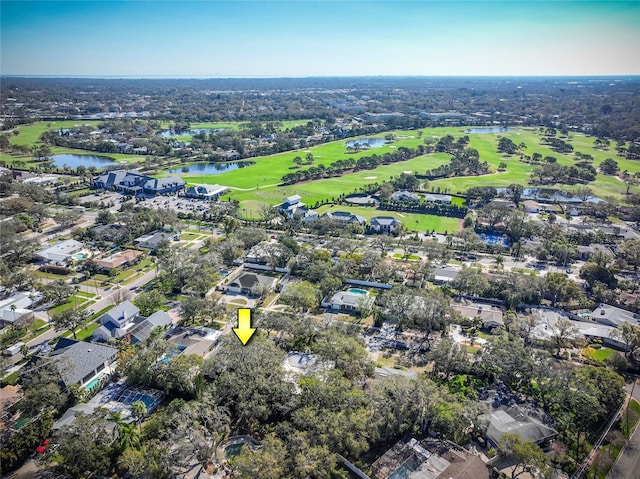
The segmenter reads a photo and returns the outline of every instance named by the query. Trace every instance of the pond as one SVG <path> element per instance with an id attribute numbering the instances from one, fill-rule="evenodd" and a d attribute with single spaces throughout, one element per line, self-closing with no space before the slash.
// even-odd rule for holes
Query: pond
<path id="1" fill-rule="evenodd" d="M 217 174 L 251 166 L 256 162 L 244 161 L 242 162 L 209 163 L 197 163 L 165 170 L 166 173 L 183 174 L 189 173 L 194 174 Z M 189 171 L 182 171 L 187 167 Z"/>
<path id="2" fill-rule="evenodd" d="M 161 132 L 159 136 L 166 138 L 180 136 L 194 136 L 200 133 L 204 133 L 208 134 L 213 131 L 222 131 L 222 128 L 213 129 L 209 128 L 197 128 L 199 129 L 179 130 L 166 130 Z"/>
<path id="3" fill-rule="evenodd" d="M 513 131 L 513 128 L 497 127 L 480 127 L 476 128 L 470 128 L 464 131 L 466 133 L 476 133 L 480 134 L 487 133 L 503 133 L 511 131 Z"/>
<path id="4" fill-rule="evenodd" d="M 353 147 L 357 142 L 361 148 L 378 148 L 383 146 L 388 142 L 382 138 L 363 138 L 356 140 L 350 140 L 346 142 L 346 147 Z"/>
<path id="5" fill-rule="evenodd" d="M 76 168 L 79 166 L 83 166 L 87 168 L 93 166 L 97 168 L 105 168 L 103 167 L 118 165 L 112 158 L 104 156 L 90 155 L 66 154 L 58 154 L 51 156 L 54 166 L 61 168 L 65 166 L 65 165 L 72 168 Z"/>

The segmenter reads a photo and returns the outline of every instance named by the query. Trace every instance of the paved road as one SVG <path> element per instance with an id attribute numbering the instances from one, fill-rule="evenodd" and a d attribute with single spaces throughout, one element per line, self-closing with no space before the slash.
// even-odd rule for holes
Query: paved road
<path id="1" fill-rule="evenodd" d="M 606 479 L 640 479 L 640 427 L 637 426 L 632 436 L 608 475 Z M 636 383 L 633 396 L 636 400 L 640 401 L 640 384 Z"/>

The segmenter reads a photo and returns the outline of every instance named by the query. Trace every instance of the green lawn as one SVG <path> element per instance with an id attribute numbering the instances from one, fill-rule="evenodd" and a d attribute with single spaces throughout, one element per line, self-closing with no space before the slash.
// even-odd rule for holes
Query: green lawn
<path id="1" fill-rule="evenodd" d="M 180 235 L 180 239 L 183 240 L 188 241 L 197 239 L 200 235 L 196 233 L 192 233 L 186 232 L 188 233 L 183 233 Z"/>
<path id="2" fill-rule="evenodd" d="M 82 297 L 88 298 L 92 298 L 96 297 L 96 294 L 82 291 L 78 291 L 76 294 L 77 296 Z"/>
<path id="3" fill-rule="evenodd" d="M 413 171 L 421 173 L 448 162 L 449 154 L 437 153 L 423 156 L 399 163 L 384 165 L 374 169 L 355 172 L 338 177 L 311 181 L 282 187 L 277 186 L 282 176 L 294 170 L 292 159 L 302 154 L 300 150 L 251 159 L 257 164 L 249 167 L 204 177 L 205 183 L 217 183 L 232 186 L 232 192 L 227 196 L 239 201 L 249 217 L 257 217 L 260 206 L 264 204 L 277 205 L 284 197 L 294 194 L 301 195 L 305 203 L 311 206 L 318 202 L 352 192 L 364 184 L 384 181 L 405 171 Z M 522 163 L 517 156 L 506 157 L 497 152 L 498 135 L 488 134 L 469 134 L 471 147 L 479 151 L 481 159 L 486 160 L 492 169 L 492 173 L 483 176 L 450 178 L 431 181 L 428 188 L 455 194 L 462 193 L 472 186 L 490 185 L 502 188 L 513 183 L 528 184 L 530 172 L 537 166 Z M 424 139 L 418 138 L 415 131 L 397 131 L 398 139 L 394 144 L 356 153 L 347 153 L 344 141 L 337 141 L 309 148 L 315 159 L 314 165 L 323 164 L 327 166 L 338 159 L 375 154 L 381 155 L 400 146 L 414 147 L 422 143 Z M 530 155 L 535 152 L 556 157 L 560 164 L 569 165 L 574 163 L 574 155 L 565 155 L 553 152 L 548 146 L 539 144 L 541 137 L 532 129 L 519 129 L 504 134 L 517 143 L 524 142 L 527 146 L 525 152 Z M 594 138 L 574 134 L 571 141 L 576 151 L 592 154 L 595 168 L 607 157 L 612 157 L 618 162 L 620 169 L 632 172 L 640 171 L 640 163 L 617 157 L 614 151 L 595 150 L 592 146 Z M 589 185 L 598 196 L 619 195 L 624 194 L 625 184 L 614 177 L 598 174 L 597 179 Z M 440 137 L 449 133 L 457 137 L 464 135 L 464 128 L 435 128 L 423 130 L 423 138 L 430 136 Z M 182 177 L 188 182 L 200 182 L 200 176 L 186 174 Z M 575 190 L 579 185 L 558 185 L 552 186 L 570 191 Z M 508 165 L 506 171 L 498 172 L 498 166 L 504 160 Z"/>
<path id="4" fill-rule="evenodd" d="M 591 348 L 589 347 L 582 350 L 582 354 L 592 359 L 600 361 L 604 361 L 610 356 L 616 352 L 615 350 L 605 347 L 597 349 Z"/>
<path id="5" fill-rule="evenodd" d="M 408 258 L 406 258 L 401 254 L 393 254 L 392 257 L 398 259 L 406 259 L 414 261 L 420 260 L 420 256 L 414 255 L 409 255 Z"/>
<path id="6" fill-rule="evenodd" d="M 430 232 L 434 230 L 441 233 L 450 233 L 458 231 L 461 221 L 456 218 L 451 218 L 432 215 L 377 210 L 375 207 L 361 207 L 346 205 L 324 205 L 316 210 L 319 214 L 329 211 L 347 211 L 364 217 L 369 219 L 375 216 L 389 216 L 394 217 L 401 221 L 406 227 L 410 231 Z"/>

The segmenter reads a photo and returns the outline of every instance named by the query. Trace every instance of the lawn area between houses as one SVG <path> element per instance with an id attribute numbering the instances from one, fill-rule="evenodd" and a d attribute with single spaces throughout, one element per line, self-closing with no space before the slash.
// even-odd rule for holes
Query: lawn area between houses
<path id="1" fill-rule="evenodd" d="M 316 210 L 319 215 L 326 212 L 345 211 L 365 217 L 368 220 L 376 216 L 391 216 L 401 221 L 409 231 L 430 232 L 435 230 L 440 233 L 452 233 L 461 229 L 461 219 L 415 213 L 409 213 L 379 210 L 374 207 L 363 207 L 347 205 L 324 205 Z"/>

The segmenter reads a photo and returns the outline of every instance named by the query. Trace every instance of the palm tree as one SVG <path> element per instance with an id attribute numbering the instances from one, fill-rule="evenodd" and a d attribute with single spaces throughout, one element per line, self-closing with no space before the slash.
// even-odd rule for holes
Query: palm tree
<path id="1" fill-rule="evenodd" d="M 132 415 L 136 420 L 141 431 L 141 427 L 142 419 L 146 416 L 147 412 L 147 408 L 144 402 L 139 400 L 132 403 L 131 407 L 131 411 Z"/>

